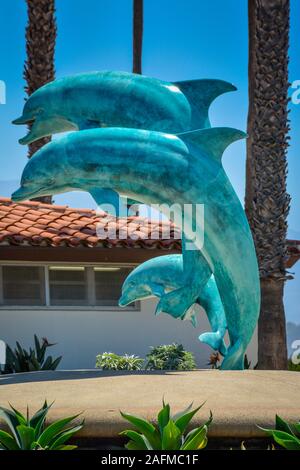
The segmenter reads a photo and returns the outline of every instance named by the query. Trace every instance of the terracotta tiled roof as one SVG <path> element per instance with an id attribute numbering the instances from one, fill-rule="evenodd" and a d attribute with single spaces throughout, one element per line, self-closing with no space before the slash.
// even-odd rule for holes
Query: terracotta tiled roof
<path id="1" fill-rule="evenodd" d="M 67 206 L 50 205 L 32 201 L 26 201 L 22 203 L 14 203 L 8 198 L 0 198 L 0 245 L 63 246 L 75 247 L 79 246 L 94 247 L 112 247 L 116 246 L 130 248 L 164 249 L 181 250 L 181 243 L 179 231 L 172 222 L 163 222 L 151 221 L 143 217 L 132 216 L 127 218 L 120 218 L 116 219 L 104 212 L 100 212 L 89 209 L 74 209 Z"/>
<path id="2" fill-rule="evenodd" d="M 56 246 L 63 246 L 76 247 L 80 246 L 93 247 L 117 247 L 174 250 L 181 250 L 181 242 L 178 230 L 172 222 L 161 222 L 151 221 L 143 217 L 113 218 L 104 212 L 100 212 L 89 209 L 75 209 L 64 206 L 43 204 L 39 202 L 29 201 L 21 203 L 14 203 L 8 198 L 0 198 L 0 246 L 7 245 Z M 300 258 L 300 241 L 294 240 L 288 240 L 288 257 L 286 263 L 286 268 L 291 268 Z"/>

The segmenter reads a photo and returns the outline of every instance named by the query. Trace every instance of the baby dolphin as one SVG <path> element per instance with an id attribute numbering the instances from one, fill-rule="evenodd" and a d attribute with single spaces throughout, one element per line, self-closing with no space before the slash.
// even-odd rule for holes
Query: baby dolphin
<path id="1" fill-rule="evenodd" d="M 122 295 L 119 301 L 119 306 L 125 306 L 133 302 L 153 297 L 162 297 L 168 292 L 176 290 L 183 286 L 184 275 L 183 260 L 182 255 L 178 254 L 159 256 L 148 260 L 137 267 L 129 274 L 123 284 L 122 291 Z M 199 337 L 200 341 L 207 344 L 215 350 L 217 350 L 225 357 L 227 350 L 224 340 L 224 336 L 227 328 L 225 313 L 215 281 L 214 277 L 212 274 L 210 278 L 195 302 L 204 308 L 213 332 L 202 333 Z M 192 305 L 189 317 L 193 325 L 196 326 L 195 309 Z M 206 260 L 202 257 L 204 266 L 204 273 L 206 276 Z M 201 265 L 199 265 L 200 271 L 197 271 L 197 276 L 201 276 Z M 182 319 L 188 319 L 183 317 Z"/>

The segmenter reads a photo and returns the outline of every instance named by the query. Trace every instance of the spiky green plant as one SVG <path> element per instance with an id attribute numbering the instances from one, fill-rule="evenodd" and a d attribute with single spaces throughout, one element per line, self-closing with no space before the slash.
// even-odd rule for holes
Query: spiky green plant
<path id="1" fill-rule="evenodd" d="M 107 352 L 102 353 L 96 356 L 96 367 L 105 370 L 141 370 L 144 360 L 138 356 L 126 354 L 122 356 L 116 355 L 118 354 Z"/>
<path id="2" fill-rule="evenodd" d="M 275 429 L 271 429 L 259 428 L 264 431 L 270 436 L 272 436 L 275 442 L 280 446 L 288 450 L 300 450 L 300 422 L 292 424 L 288 423 L 280 417 L 281 416 L 276 415 L 275 425 Z"/>
<path id="3" fill-rule="evenodd" d="M 78 447 L 75 445 L 69 445 L 65 443 L 83 427 L 83 420 L 79 425 L 66 427 L 80 415 L 71 416 L 54 422 L 48 426 L 45 425 L 45 420 L 48 412 L 52 405 L 48 405 L 45 400 L 43 407 L 36 412 L 32 417 L 30 417 L 28 407 L 26 417 L 19 411 L 10 405 L 11 410 L 0 406 L 0 416 L 6 423 L 11 432 L 10 433 L 0 429 L 0 450 L 73 450 Z"/>
<path id="4" fill-rule="evenodd" d="M 194 355 L 184 349 L 182 344 L 174 343 L 170 345 L 163 345 L 152 347 L 147 355 L 147 360 L 146 369 L 153 370 L 191 370 L 196 368 L 196 365 Z"/>
<path id="5" fill-rule="evenodd" d="M 46 351 L 49 347 L 54 346 L 54 343 L 49 343 L 47 339 L 42 337 L 41 342 L 35 334 L 34 339 L 35 346 L 28 351 L 21 346 L 19 342 L 16 342 L 16 348 L 13 350 L 10 346 L 6 345 L 6 363 L 0 371 L 2 374 L 6 374 L 44 370 L 55 370 L 58 366 L 63 356 L 53 359 L 51 355 L 45 358 Z"/>
<path id="6" fill-rule="evenodd" d="M 130 450 L 199 450 L 205 448 L 208 440 L 207 435 L 208 428 L 212 420 L 212 414 L 210 411 L 210 416 L 207 422 L 203 425 L 194 429 L 187 433 L 187 428 L 191 420 L 203 405 L 204 403 L 192 411 L 192 403 L 183 411 L 172 416 L 170 413 L 170 405 L 163 402 L 163 407 L 159 412 L 157 418 L 157 425 L 138 417 L 121 412 L 122 417 L 135 426 L 136 430 L 126 430 L 120 433 L 120 435 L 129 438 L 129 442 L 124 446 Z"/>

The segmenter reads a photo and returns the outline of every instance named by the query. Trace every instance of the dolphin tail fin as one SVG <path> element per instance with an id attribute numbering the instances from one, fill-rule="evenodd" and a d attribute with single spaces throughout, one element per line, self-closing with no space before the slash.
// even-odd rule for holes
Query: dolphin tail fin
<path id="1" fill-rule="evenodd" d="M 220 369 L 223 370 L 243 370 L 244 368 L 244 359 L 245 349 L 241 339 L 238 339 L 233 345 L 228 348 L 227 354 L 222 363 Z"/>
<path id="2" fill-rule="evenodd" d="M 215 128 L 202 129 L 176 134 L 182 140 L 188 145 L 190 144 L 194 145 L 199 148 L 207 155 L 219 163 L 221 163 L 221 159 L 224 152 L 227 147 L 232 143 L 243 138 L 247 137 L 247 134 L 237 129 L 228 127 L 213 127 Z"/>
<path id="3" fill-rule="evenodd" d="M 224 341 L 222 334 L 219 332 L 208 332 L 204 333 L 199 336 L 199 340 L 204 343 L 209 345 L 210 347 L 216 351 L 218 351 L 224 356 L 226 356 L 227 352 L 227 348 Z"/>
<path id="4" fill-rule="evenodd" d="M 191 300 L 191 298 L 187 293 L 188 287 L 184 286 L 180 288 L 172 291 L 162 296 L 156 308 L 155 314 L 158 315 L 162 312 L 166 313 L 176 318 L 180 318 L 184 319 L 188 311 L 193 304 L 196 300 Z M 186 319 L 190 319 L 189 314 Z"/>
<path id="5" fill-rule="evenodd" d="M 238 88 L 228 82 L 216 79 L 200 79 L 198 80 L 192 80 L 175 82 L 175 85 L 181 90 L 188 100 L 191 106 L 192 112 L 192 122 L 191 124 L 193 129 L 206 128 L 211 127 L 208 114 L 211 103 L 219 96 L 227 92 L 234 91 Z"/>

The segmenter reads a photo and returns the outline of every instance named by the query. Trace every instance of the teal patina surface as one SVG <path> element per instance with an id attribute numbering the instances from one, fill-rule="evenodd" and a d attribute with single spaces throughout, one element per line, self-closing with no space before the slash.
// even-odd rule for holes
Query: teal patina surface
<path id="1" fill-rule="evenodd" d="M 71 92 L 63 94 L 65 102 L 70 97 L 65 118 L 74 124 L 75 111 L 70 120 L 72 102 L 78 116 L 85 117 L 85 124 L 76 123 L 75 129 L 96 126 L 123 126 L 84 130 L 71 133 L 45 146 L 33 156 L 24 169 L 20 188 L 12 196 L 14 200 L 22 200 L 38 196 L 76 190 L 89 191 L 99 203 L 104 194 L 117 193 L 147 204 L 176 204 L 180 217 L 184 204 L 204 204 L 205 210 L 204 244 L 195 241 L 196 250 L 188 251 L 183 245 L 183 257 L 165 260 L 170 268 L 162 268 L 160 279 L 165 279 L 166 285 L 164 290 L 152 290 L 152 294 L 160 297 L 157 312 L 163 311 L 177 318 L 188 318 L 192 315 L 194 303 L 199 303 L 206 308 L 213 332 L 201 334 L 200 339 L 221 351 L 225 356 L 221 369 L 242 369 L 245 351 L 254 331 L 258 318 L 260 295 L 257 262 L 250 230 L 242 207 L 226 175 L 221 163 L 221 156 L 227 145 L 245 135 L 240 131 L 228 128 L 209 128 L 208 109 L 212 100 L 222 92 L 233 90 L 233 86 L 221 81 L 202 80 L 172 84 L 142 77 L 140 83 L 134 74 L 120 74 L 122 97 L 118 93 L 118 72 L 97 73 L 105 93 L 100 94 L 96 103 L 92 98 L 97 74 L 84 74 L 91 77 L 91 95 L 88 94 L 86 80 L 81 97 L 80 86 L 74 96 Z M 30 115 L 35 123 L 27 140 L 36 139 L 36 129 L 45 128 L 44 124 L 49 119 L 50 124 L 47 132 L 59 132 L 56 118 L 51 122 L 51 108 L 56 98 L 55 81 L 35 93 L 38 99 L 25 106 L 24 113 L 17 123 L 27 123 Z M 192 239 L 192 228 L 197 221 L 191 216 L 184 225 L 184 240 Z M 34 110 L 41 108 L 48 116 L 40 127 Z M 48 106 L 39 101 L 47 87 L 51 90 Z M 145 264 L 141 269 L 141 278 L 151 280 L 151 273 Z M 163 270 L 178 270 L 172 284 L 168 284 L 168 276 Z M 223 341 L 226 324 L 228 329 L 230 343 L 227 354 Z M 97 119 L 93 120 L 89 111 L 91 107 L 98 108 Z M 129 280 L 125 283 L 123 295 L 128 291 Z M 129 81 L 130 86 L 122 87 L 122 80 Z M 156 279 L 159 272 L 159 260 L 154 260 L 157 264 Z M 65 79 L 58 82 L 57 95 L 61 86 Z M 156 118 L 160 124 L 159 133 L 155 123 Z M 135 291 L 140 292 L 137 277 Z M 80 84 L 78 76 L 73 79 L 75 84 Z M 132 99 L 132 110 L 126 109 Z M 197 125 L 203 129 L 190 131 Z M 138 129 L 147 125 L 151 130 Z M 77 109 L 74 102 L 77 95 Z"/>
<path id="2" fill-rule="evenodd" d="M 119 303 L 120 306 L 125 306 L 133 302 L 153 297 L 157 297 L 161 298 L 168 293 L 181 288 L 185 277 L 182 255 L 173 254 L 175 255 L 166 255 L 151 259 L 145 262 L 133 270 L 129 275 L 123 284 L 122 293 Z M 226 317 L 223 306 L 213 274 L 212 273 L 205 286 L 204 286 L 194 304 L 191 305 L 182 319 L 189 319 L 195 327 L 197 323 L 196 317 L 197 313 L 196 304 L 204 308 L 211 326 L 212 332 L 204 333 L 200 335 L 199 339 L 214 349 L 220 351 L 223 356 L 227 354 L 227 349 L 223 339 L 227 329 Z M 197 277 L 207 277 L 207 261 L 202 257 L 202 262 L 198 263 Z M 160 309 L 156 309 L 156 313 L 160 313 Z"/>

